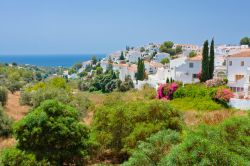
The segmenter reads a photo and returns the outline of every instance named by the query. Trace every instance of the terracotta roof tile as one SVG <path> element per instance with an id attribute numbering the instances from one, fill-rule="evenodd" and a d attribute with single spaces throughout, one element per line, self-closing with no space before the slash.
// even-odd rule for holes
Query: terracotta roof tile
<path id="1" fill-rule="evenodd" d="M 244 49 L 244 50 L 237 53 L 232 54 L 227 57 L 229 57 L 233 58 L 242 57 L 250 57 L 250 49 Z"/>

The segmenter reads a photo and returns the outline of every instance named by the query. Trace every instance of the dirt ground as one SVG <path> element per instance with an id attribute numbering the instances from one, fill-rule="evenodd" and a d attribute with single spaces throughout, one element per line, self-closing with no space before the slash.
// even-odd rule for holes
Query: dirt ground
<path id="1" fill-rule="evenodd" d="M 29 106 L 24 106 L 20 105 L 19 101 L 20 97 L 20 92 L 17 92 L 13 94 L 11 93 L 8 94 L 8 100 L 6 105 L 5 108 L 6 113 L 12 118 L 16 121 L 19 120 L 27 114 L 30 108 Z"/>

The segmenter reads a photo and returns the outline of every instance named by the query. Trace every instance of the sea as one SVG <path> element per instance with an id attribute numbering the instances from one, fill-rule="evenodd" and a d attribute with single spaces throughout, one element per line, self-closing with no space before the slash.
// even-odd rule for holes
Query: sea
<path id="1" fill-rule="evenodd" d="M 66 68 L 70 67 L 75 64 L 78 63 L 85 61 L 91 60 L 92 57 L 96 55 L 97 59 L 102 59 L 106 57 L 106 55 L 104 54 L 91 55 L 89 54 L 83 54 L 81 55 L 0 55 L 0 63 L 12 63 L 14 62 L 18 64 L 23 64 L 23 65 L 27 64 L 31 65 L 49 67 L 66 67 Z"/>

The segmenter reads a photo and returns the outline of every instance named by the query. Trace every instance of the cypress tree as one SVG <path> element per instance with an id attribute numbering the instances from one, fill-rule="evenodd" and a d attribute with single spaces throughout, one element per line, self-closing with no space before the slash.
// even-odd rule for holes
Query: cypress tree
<path id="1" fill-rule="evenodd" d="M 121 52 L 121 56 L 120 54 L 119 60 L 125 60 L 124 54 L 122 50 Z"/>
<path id="2" fill-rule="evenodd" d="M 202 58 L 202 65 L 201 78 L 201 82 L 204 82 L 209 79 L 210 76 L 209 71 L 209 55 L 208 57 L 209 51 L 208 41 L 207 39 L 204 43 L 203 47 Z"/>
<path id="3" fill-rule="evenodd" d="M 137 80 L 142 80 L 140 81 L 144 80 L 144 73 L 145 69 L 144 62 L 141 58 L 138 58 L 137 73 Z"/>
<path id="4" fill-rule="evenodd" d="M 210 79 L 214 78 L 213 77 L 214 67 L 214 39 L 212 39 L 210 47 L 210 51 L 209 62 L 209 69 Z"/>
<path id="5" fill-rule="evenodd" d="M 113 67 L 112 62 L 113 64 L 111 57 L 109 57 L 108 64 L 106 71 L 107 74 L 109 71 L 113 71 Z"/>

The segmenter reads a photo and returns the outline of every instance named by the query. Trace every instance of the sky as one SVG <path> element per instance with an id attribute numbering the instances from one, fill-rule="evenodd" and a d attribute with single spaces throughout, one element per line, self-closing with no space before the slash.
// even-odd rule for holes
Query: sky
<path id="1" fill-rule="evenodd" d="M 123 49 L 127 46 L 137 46 L 144 45 L 151 42 L 159 43 L 169 40 L 179 43 L 202 44 L 206 39 L 210 40 L 214 36 L 216 44 L 238 44 L 240 39 L 245 36 L 250 36 L 250 0 L 211 0 L 207 1 L 203 0 L 38 0 L 0 0 L 0 55 L 7 54 L 11 55 L 46 54 L 106 54 L 118 50 Z"/>

